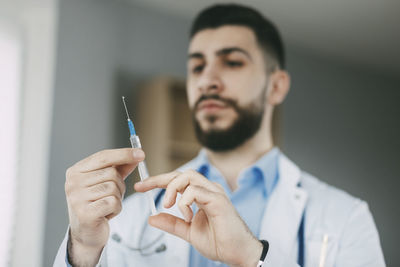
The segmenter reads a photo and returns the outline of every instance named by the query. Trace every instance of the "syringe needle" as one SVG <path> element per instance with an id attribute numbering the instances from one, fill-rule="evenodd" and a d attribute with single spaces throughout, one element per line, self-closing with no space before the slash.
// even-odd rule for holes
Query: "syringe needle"
<path id="1" fill-rule="evenodd" d="M 123 96 L 122 95 L 122 99 L 125 109 L 126 112 L 128 125 L 130 132 L 131 135 L 136 135 L 136 134 L 133 123 L 130 118 L 127 108 L 125 101 L 125 97 Z"/>
<path id="2" fill-rule="evenodd" d="M 128 120 L 130 120 L 129 114 L 127 108 L 125 101 L 125 97 L 123 96 L 122 95 L 122 100 L 124 105 L 127 117 Z"/>

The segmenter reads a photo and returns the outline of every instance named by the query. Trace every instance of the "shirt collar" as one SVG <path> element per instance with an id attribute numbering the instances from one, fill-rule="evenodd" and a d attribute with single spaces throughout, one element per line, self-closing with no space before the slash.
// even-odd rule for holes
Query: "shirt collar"
<path id="1" fill-rule="evenodd" d="M 239 175 L 238 180 L 239 185 L 245 181 L 246 177 L 253 176 L 259 176 L 263 179 L 263 183 L 265 188 L 265 193 L 270 196 L 277 182 L 279 177 L 278 170 L 278 159 L 281 152 L 280 152 L 279 148 L 275 147 L 266 153 L 252 165 L 245 169 L 241 171 Z M 194 160 L 193 165 L 197 171 L 201 173 L 207 177 L 210 171 L 210 167 L 213 167 L 209 161 L 205 149 L 201 149 L 198 155 Z"/>

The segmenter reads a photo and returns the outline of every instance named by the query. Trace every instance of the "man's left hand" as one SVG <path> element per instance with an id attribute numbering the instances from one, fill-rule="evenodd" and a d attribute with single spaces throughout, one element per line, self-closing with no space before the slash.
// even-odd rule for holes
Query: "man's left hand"
<path id="1" fill-rule="evenodd" d="M 262 244 L 252 234 L 237 212 L 220 184 L 212 182 L 197 172 L 192 170 L 182 172 L 173 172 L 156 176 L 150 177 L 143 181 L 135 184 L 136 191 L 143 192 L 156 188 L 166 188 L 163 204 L 165 208 L 171 208 L 176 202 L 185 219 L 184 220 L 175 216 L 166 213 L 162 213 L 149 217 L 149 224 L 162 230 L 168 232 L 181 238 L 192 244 L 202 255 L 212 260 L 223 262 L 231 266 L 247 266 L 252 267 L 257 266 L 258 261 L 262 251 Z M 191 207 L 194 202 L 198 206 L 198 211 L 194 215 Z M 181 197 L 177 202 L 177 193 L 181 193 Z"/>

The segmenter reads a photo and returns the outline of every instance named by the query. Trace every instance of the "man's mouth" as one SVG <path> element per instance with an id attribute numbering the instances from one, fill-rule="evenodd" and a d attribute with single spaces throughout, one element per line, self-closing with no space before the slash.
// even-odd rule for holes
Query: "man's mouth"
<path id="1" fill-rule="evenodd" d="M 226 108 L 228 106 L 223 102 L 218 100 L 212 99 L 208 99 L 200 102 L 197 108 L 197 111 L 213 112 L 216 111 Z"/>
<path id="2" fill-rule="evenodd" d="M 201 101 L 197 107 L 198 112 L 200 110 L 212 111 L 210 110 L 219 110 L 227 107 L 226 103 L 223 102 L 218 100 L 212 99 L 209 99 Z"/>

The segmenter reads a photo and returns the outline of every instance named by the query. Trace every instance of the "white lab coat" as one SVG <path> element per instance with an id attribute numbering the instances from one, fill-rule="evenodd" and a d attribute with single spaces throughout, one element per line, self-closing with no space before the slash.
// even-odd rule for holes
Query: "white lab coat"
<path id="1" fill-rule="evenodd" d="M 281 153 L 278 160 L 280 179 L 267 203 L 262 222 L 259 239 L 269 240 L 270 248 L 263 267 L 290 267 L 298 266 L 296 262 L 298 250 L 298 231 L 302 216 L 305 211 L 305 267 L 320 267 L 321 250 L 324 236 L 327 235 L 325 267 L 380 267 L 385 265 L 378 234 L 371 214 L 366 203 L 320 181 L 306 173 L 302 172 L 297 166 Z M 143 256 L 137 251 L 133 251 L 110 238 L 102 253 L 100 261 L 98 266 L 130 266 L 135 267 L 158 266 L 189 266 L 189 244 L 181 239 L 165 232 L 164 237 L 154 249 L 163 242 L 167 247 L 166 251 L 155 253 L 149 256 Z M 138 247 L 140 234 L 144 229 L 149 213 L 144 213 L 143 210 L 150 210 L 144 194 L 135 194 L 124 201 L 122 213 L 110 221 L 111 233 L 118 233 L 126 243 L 133 247 Z M 66 266 L 66 247 L 68 234 L 66 236 L 55 259 L 54 266 Z M 148 225 L 142 240 L 141 246 L 145 245 L 154 240 L 161 231 Z M 182 217 L 175 205 L 168 212 Z M 190 162 L 181 169 L 187 168 L 191 166 Z M 296 186 L 301 180 L 301 187 Z M 162 205 L 158 205 L 159 211 Z"/>

